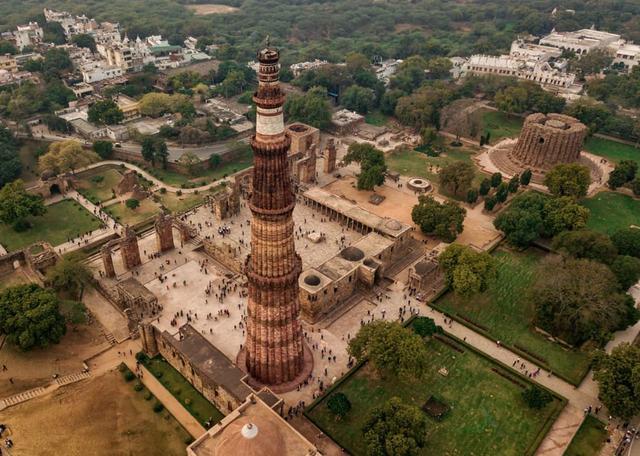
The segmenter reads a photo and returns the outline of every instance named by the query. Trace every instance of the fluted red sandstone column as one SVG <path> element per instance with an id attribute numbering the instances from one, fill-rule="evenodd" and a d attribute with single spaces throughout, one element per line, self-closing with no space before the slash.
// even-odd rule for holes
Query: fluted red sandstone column
<path id="1" fill-rule="evenodd" d="M 253 188 L 249 206 L 252 213 L 251 232 L 251 253 L 245 264 L 249 290 L 247 333 L 245 345 L 247 369 L 250 375 L 261 383 L 275 385 L 291 381 L 302 371 L 304 364 L 303 334 L 299 319 L 298 277 L 301 271 L 301 260 L 295 251 L 292 213 L 295 203 L 287 156 L 291 141 L 284 133 L 283 111 L 284 95 L 279 86 L 279 51 L 268 47 L 257 54 L 260 65 L 258 77 L 259 87 L 253 98 L 257 108 L 256 133 L 251 142 L 254 153 Z"/>

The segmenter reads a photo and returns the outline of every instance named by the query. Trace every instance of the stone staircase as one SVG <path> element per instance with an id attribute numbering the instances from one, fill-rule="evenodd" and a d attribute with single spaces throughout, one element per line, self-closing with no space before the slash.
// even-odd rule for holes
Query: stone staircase
<path id="1" fill-rule="evenodd" d="M 104 331 L 103 333 L 106 339 L 109 343 L 112 346 L 116 345 L 117 342 L 114 336 L 111 332 Z"/>
<path id="2" fill-rule="evenodd" d="M 37 397 L 45 393 L 46 389 L 43 387 L 39 387 L 37 388 L 31 389 L 7 398 L 0 400 L 0 410 L 3 410 L 8 407 L 13 406 Z"/>
<path id="3" fill-rule="evenodd" d="M 81 372 L 79 373 L 75 373 L 60 377 L 55 380 L 56 384 L 60 386 L 63 386 L 80 381 L 90 377 L 90 372 Z"/>

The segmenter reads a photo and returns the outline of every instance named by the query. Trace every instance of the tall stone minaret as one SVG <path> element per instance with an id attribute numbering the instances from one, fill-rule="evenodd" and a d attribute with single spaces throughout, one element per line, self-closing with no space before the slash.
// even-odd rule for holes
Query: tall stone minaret
<path id="1" fill-rule="evenodd" d="M 251 253 L 245 264 L 249 293 L 246 344 L 246 367 L 251 377 L 263 384 L 276 385 L 292 381 L 300 374 L 304 366 L 303 334 L 299 318 L 300 309 L 298 280 L 302 263 L 294 244 L 294 225 L 292 217 L 295 201 L 288 164 L 289 137 L 285 135 L 283 116 L 284 95 L 279 86 L 279 51 L 269 46 L 267 41 L 267 47 L 258 53 L 259 67 L 259 87 L 253 98 L 257 108 L 256 133 L 251 142 L 254 153 L 253 188 L 249 206 L 252 213 L 251 230 Z"/>

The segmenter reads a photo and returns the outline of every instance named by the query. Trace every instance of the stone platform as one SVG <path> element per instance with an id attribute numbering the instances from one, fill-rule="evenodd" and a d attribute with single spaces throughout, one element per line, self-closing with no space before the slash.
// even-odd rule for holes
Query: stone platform
<path id="1" fill-rule="evenodd" d="M 272 391 L 277 394 L 287 393 L 296 389 L 299 385 L 303 384 L 306 379 L 310 378 L 314 365 L 313 354 L 305 341 L 304 343 L 304 355 L 303 367 L 299 375 L 294 379 L 288 382 L 276 385 L 264 384 L 253 378 L 249 375 L 244 381 L 256 391 L 258 391 L 264 387 L 268 387 Z M 246 364 L 246 352 L 243 347 L 239 352 L 236 358 L 236 366 L 246 373 L 247 373 Z"/>

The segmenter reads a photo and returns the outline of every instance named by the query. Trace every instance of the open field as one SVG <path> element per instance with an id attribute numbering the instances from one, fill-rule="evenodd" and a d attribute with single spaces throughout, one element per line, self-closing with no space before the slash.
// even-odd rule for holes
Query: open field
<path id="1" fill-rule="evenodd" d="M 197 194 L 191 193 L 186 194 L 186 193 L 179 196 L 175 193 L 169 192 L 163 194 L 158 192 L 156 194 L 159 199 L 159 202 L 173 214 L 185 212 L 197 206 L 203 202 L 206 194 L 204 191 Z"/>
<path id="2" fill-rule="evenodd" d="M 160 180 L 169 185 L 178 187 L 182 186 L 187 187 L 191 186 L 195 187 L 207 184 L 245 169 L 253 165 L 253 155 L 251 149 L 245 149 L 240 153 L 231 161 L 222 163 L 215 169 L 209 169 L 201 171 L 192 176 L 190 176 L 173 171 L 159 168 L 150 170 L 150 173 Z"/>
<path id="3" fill-rule="evenodd" d="M 522 388 L 529 381 L 486 358 L 459 342 L 452 343 L 463 350 L 462 354 L 436 339 L 425 341 L 431 354 L 424 377 L 414 381 L 379 377 L 367 363 L 337 386 L 333 392 L 343 392 L 352 404 L 352 409 L 343 420 L 337 422 L 325 404 L 331 392 L 306 414 L 323 430 L 340 445 L 355 455 L 367 454 L 361 430 L 373 408 L 384 403 L 394 396 L 402 399 L 405 403 L 421 407 L 432 395 L 449 405 L 451 410 L 441 421 L 427 420 L 427 444 L 420 454 L 431 455 L 481 455 L 522 456 L 532 454 L 563 404 L 557 399 L 540 412 L 527 408 L 521 396 Z M 446 377 L 437 372 L 443 367 L 449 371 Z M 513 382 L 491 369 L 508 376 L 520 385 Z"/>
<path id="4" fill-rule="evenodd" d="M 219 422 L 224 416 L 220 411 L 203 396 L 176 370 L 166 361 L 160 357 L 156 357 L 144 362 L 145 366 L 189 412 L 195 418 L 206 428 L 205 422 L 209 420 L 213 423 Z"/>
<path id="5" fill-rule="evenodd" d="M 97 172 L 90 172 L 84 175 L 77 181 L 78 185 L 78 191 L 89 200 L 95 204 L 107 201 L 114 198 L 114 192 L 123 176 L 118 170 L 112 167 L 106 167 L 103 169 L 97 170 Z"/>
<path id="6" fill-rule="evenodd" d="M 13 456 L 38 456 L 51 455 L 82 456 L 86 455 L 99 456 L 157 454 L 169 456 L 181 456 L 185 454 L 186 440 L 189 436 L 167 411 L 155 414 L 152 409 L 154 401 L 144 399 L 144 391 L 134 392 L 133 383 L 126 383 L 119 372 L 112 371 L 102 376 L 61 388 L 50 395 L 35 399 L 2 411 L 2 422 L 8 426 L 11 437 L 15 445 L 11 451 Z"/>
<path id="7" fill-rule="evenodd" d="M 544 360 L 554 373 L 561 374 L 575 385 L 579 384 L 589 367 L 589 354 L 578 350 L 569 350 L 535 332 L 531 326 L 534 313 L 533 303 L 527 298 L 527 293 L 535 279 L 535 269 L 543 256 L 542 252 L 532 249 L 522 252 L 512 252 L 500 249 L 495 254 L 498 264 L 497 278 L 489 284 L 488 291 L 469 298 L 464 298 L 451 291 L 434 303 L 435 307 L 467 321 L 474 330 L 483 329 L 493 340 L 500 340 L 503 344 L 525 350 Z"/>
<path id="8" fill-rule="evenodd" d="M 121 224 L 133 226 L 152 218 L 161 212 L 160 206 L 149 198 L 140 201 L 140 206 L 133 210 L 126 207 L 125 202 L 118 202 L 103 209 Z"/>
<path id="9" fill-rule="evenodd" d="M 611 192 L 601 192 L 588 199 L 582 201 L 582 205 L 590 209 L 591 213 L 587 226 L 591 229 L 610 235 L 621 229 L 630 227 L 632 225 L 640 226 L 640 200 L 634 198 L 628 195 Z"/>
<path id="10" fill-rule="evenodd" d="M 635 160 L 640 166 L 640 148 L 610 140 L 596 137 L 586 139 L 584 148 L 589 152 L 606 158 L 616 163 L 625 160 Z"/>
<path id="11" fill-rule="evenodd" d="M 446 152 L 437 157 L 431 157 L 423 153 L 413 150 L 405 150 L 399 153 L 393 153 L 386 156 L 386 162 L 389 169 L 398 172 L 403 175 L 413 177 L 421 177 L 437 183 L 437 173 L 440 168 L 457 161 L 472 162 L 473 151 L 466 148 L 449 148 Z"/>
<path id="12" fill-rule="evenodd" d="M 607 438 L 608 434 L 605 428 L 605 424 L 592 415 L 587 415 L 584 420 L 563 456 L 594 456 L 598 455 Z"/>
<path id="13" fill-rule="evenodd" d="M 482 119 L 484 126 L 483 132 L 490 132 L 490 143 L 493 144 L 504 138 L 517 137 L 522 127 L 523 118 L 511 115 L 498 111 L 487 111 L 482 114 Z"/>
<path id="14" fill-rule="evenodd" d="M 195 15 L 201 15 L 226 14 L 233 13 L 239 11 L 239 8 L 234 7 L 226 5 L 212 4 L 197 4 L 193 5 L 187 5 L 186 8 L 191 11 L 193 11 Z"/>
<path id="15" fill-rule="evenodd" d="M 14 251 L 41 240 L 46 241 L 54 246 L 64 243 L 70 238 L 74 238 L 83 233 L 95 230 L 103 226 L 102 222 L 73 200 L 63 200 L 63 201 L 47 206 L 47 211 L 42 217 L 29 217 L 28 219 L 33 225 L 29 230 L 19 233 L 13 230 L 13 228 L 4 224 L 0 224 L 0 242 L 10 251 Z"/>

